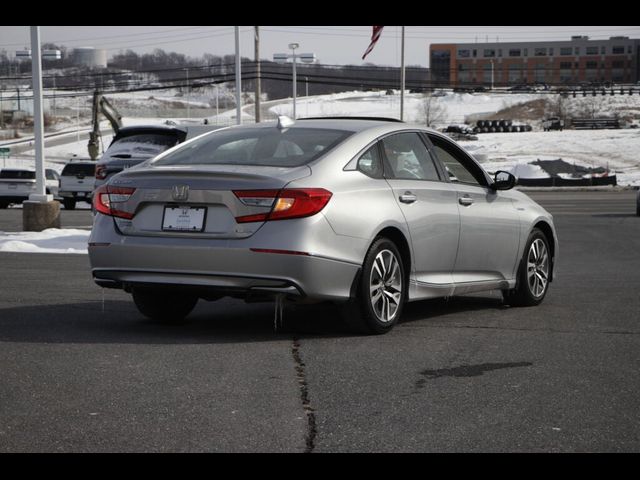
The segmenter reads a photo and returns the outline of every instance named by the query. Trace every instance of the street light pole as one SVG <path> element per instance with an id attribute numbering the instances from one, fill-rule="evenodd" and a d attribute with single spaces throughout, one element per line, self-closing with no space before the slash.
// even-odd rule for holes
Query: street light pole
<path id="1" fill-rule="evenodd" d="M 294 52 L 291 54 L 274 54 L 273 57 L 274 61 L 278 63 L 285 63 L 287 59 L 291 58 L 293 61 L 292 65 L 293 67 L 292 75 L 293 85 L 293 120 L 296 116 L 297 82 L 296 62 L 298 58 L 304 63 L 313 63 L 315 60 L 315 54 L 311 53 L 296 54 L 295 51 L 300 45 L 296 43 L 290 43 L 289 48 Z"/>

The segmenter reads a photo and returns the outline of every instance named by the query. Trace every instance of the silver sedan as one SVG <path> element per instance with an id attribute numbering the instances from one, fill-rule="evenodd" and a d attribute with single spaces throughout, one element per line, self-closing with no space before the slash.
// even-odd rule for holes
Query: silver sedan
<path id="1" fill-rule="evenodd" d="M 558 242 L 551 215 L 522 192 L 512 189 L 517 179 L 508 172 L 497 172 L 492 179 L 475 160 L 451 139 L 433 130 L 400 122 L 368 119 L 300 119 L 295 122 L 282 116 L 277 122 L 226 128 L 195 138 L 115 177 L 96 191 L 93 202 L 97 213 L 89 242 L 90 261 L 95 282 L 102 287 L 119 288 L 131 293 L 142 314 L 161 321 L 178 321 L 187 316 L 199 299 L 213 301 L 223 296 L 302 302 L 330 301 L 342 304 L 346 320 L 363 333 L 386 333 L 399 321 L 405 302 L 500 289 L 509 305 L 537 306 L 546 296 L 558 255 Z"/>

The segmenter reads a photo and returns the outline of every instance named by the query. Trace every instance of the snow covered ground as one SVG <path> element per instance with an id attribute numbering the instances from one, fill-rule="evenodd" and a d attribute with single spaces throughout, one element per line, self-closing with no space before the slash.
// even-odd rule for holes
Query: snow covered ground
<path id="1" fill-rule="evenodd" d="M 465 149 L 476 157 L 487 171 L 515 169 L 519 165 L 526 164 L 538 160 L 554 160 L 560 158 L 567 162 L 586 167 L 604 167 L 617 175 L 618 184 L 628 186 L 640 186 L 640 129 L 621 129 L 617 130 L 571 130 L 544 132 L 499 133 L 479 134 L 477 141 L 459 142 Z"/>
<path id="2" fill-rule="evenodd" d="M 0 232 L 0 252 L 18 252 L 51 253 L 87 254 L 87 244 L 90 232 L 88 230 L 72 229 L 48 229 L 41 232 Z"/>

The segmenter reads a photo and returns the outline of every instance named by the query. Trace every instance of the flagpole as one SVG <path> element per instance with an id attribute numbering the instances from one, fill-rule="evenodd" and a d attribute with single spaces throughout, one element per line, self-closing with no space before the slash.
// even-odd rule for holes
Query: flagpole
<path id="1" fill-rule="evenodd" d="M 406 27 L 402 26 L 401 51 L 401 89 L 400 96 L 401 94 L 400 101 L 400 120 L 404 122 L 404 102 L 405 80 L 405 28 Z"/>

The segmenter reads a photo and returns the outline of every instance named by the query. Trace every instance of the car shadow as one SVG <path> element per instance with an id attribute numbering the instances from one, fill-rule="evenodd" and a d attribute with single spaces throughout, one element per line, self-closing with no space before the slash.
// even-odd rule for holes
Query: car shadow
<path id="1" fill-rule="evenodd" d="M 16 306 L 0 310 L 0 342 L 38 343 L 53 344 L 59 343 L 186 344 L 212 344 L 262 342 L 288 340 L 292 337 L 309 338 L 334 338 L 357 337 L 361 335 L 352 332 L 342 319 L 340 307 L 333 304 L 285 305 L 282 324 L 275 325 L 275 310 L 273 302 L 248 304 L 240 300 L 226 298 L 215 302 L 200 302 L 183 324 L 164 324 L 152 321 L 142 316 L 131 301 L 109 300 L 104 303 L 98 301 L 48 305 Z M 429 320 L 462 312 L 503 308 L 502 302 L 495 298 L 475 297 L 453 297 L 447 300 L 441 299 L 414 302 L 406 305 L 402 321 L 396 328 L 401 329 L 403 324 Z"/>

